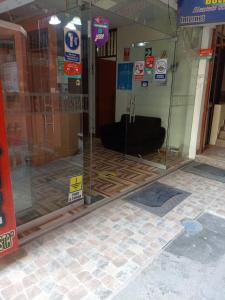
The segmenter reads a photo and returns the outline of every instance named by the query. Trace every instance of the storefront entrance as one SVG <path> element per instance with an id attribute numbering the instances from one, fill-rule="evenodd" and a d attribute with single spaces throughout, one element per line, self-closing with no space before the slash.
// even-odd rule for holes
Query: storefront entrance
<path id="1" fill-rule="evenodd" d="M 156 178 L 172 168 L 178 166 L 188 159 L 198 64 L 194 54 L 200 46 L 201 36 L 201 28 L 181 29 L 176 33 L 176 11 L 166 5 L 158 1 L 116 1 L 114 5 L 104 4 L 100 1 L 64 1 L 54 1 L 54 6 L 48 1 L 36 1 L 0 15 L 1 32 L 0 37 L 0 78 L 3 82 L 5 126 L 7 131 L 13 192 L 17 225 L 27 229 L 33 223 L 40 224 L 72 210 L 76 211 L 107 198 L 114 198 Z M 91 19 L 100 15 L 109 21 L 109 41 L 103 46 L 97 46 L 91 37 Z M 101 87 L 102 83 L 106 78 L 113 84 Z M 110 80 L 107 76 L 106 65 L 110 66 Z"/>

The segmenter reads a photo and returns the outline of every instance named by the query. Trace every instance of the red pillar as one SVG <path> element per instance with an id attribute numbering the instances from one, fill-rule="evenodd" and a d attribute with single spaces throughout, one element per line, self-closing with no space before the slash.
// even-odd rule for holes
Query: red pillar
<path id="1" fill-rule="evenodd" d="M 12 190 L 10 175 L 10 169 L 9 160 L 7 139 L 5 127 L 4 116 L 4 109 L 3 104 L 4 106 L 1 80 L 0 82 L 0 257 L 8 254 L 17 249 L 18 245 L 17 241 L 16 228 L 16 220 L 14 210 Z"/>

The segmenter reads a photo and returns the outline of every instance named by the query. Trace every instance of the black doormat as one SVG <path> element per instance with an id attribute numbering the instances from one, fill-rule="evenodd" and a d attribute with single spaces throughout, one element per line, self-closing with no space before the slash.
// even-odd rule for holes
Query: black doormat
<path id="1" fill-rule="evenodd" d="M 134 203 L 141 206 L 151 212 L 161 217 L 165 215 L 190 195 L 190 193 L 183 191 L 159 182 L 156 182 L 151 185 L 137 192 L 130 195 L 123 199 Z"/>
<path id="2" fill-rule="evenodd" d="M 183 171 L 197 175 L 205 178 L 225 183 L 225 170 L 220 168 L 216 167 L 206 164 L 198 163 L 199 162 L 194 162 L 182 168 Z"/>

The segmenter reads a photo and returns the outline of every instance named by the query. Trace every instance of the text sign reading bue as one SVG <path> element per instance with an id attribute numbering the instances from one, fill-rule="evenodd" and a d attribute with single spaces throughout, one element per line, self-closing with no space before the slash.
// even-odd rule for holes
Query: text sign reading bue
<path id="1" fill-rule="evenodd" d="M 212 23 L 221 23 L 225 22 L 225 0 L 178 0 L 178 25 L 180 26 L 195 25 L 202 25 Z"/>

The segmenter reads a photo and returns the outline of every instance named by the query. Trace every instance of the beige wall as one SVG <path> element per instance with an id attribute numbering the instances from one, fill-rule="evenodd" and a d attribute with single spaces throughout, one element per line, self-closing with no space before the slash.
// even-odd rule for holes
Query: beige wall
<path id="1" fill-rule="evenodd" d="M 225 104 L 223 105 L 215 105 L 214 109 L 214 113 L 213 118 L 212 127 L 210 141 L 210 145 L 215 145 L 221 128 L 223 126 L 225 118 Z"/>
<path id="2" fill-rule="evenodd" d="M 149 84 L 149 88 L 144 88 L 140 87 L 140 82 L 133 81 L 133 91 L 127 91 L 117 90 L 116 105 L 116 120 L 119 121 L 121 117 L 121 115 L 128 112 L 130 102 L 130 98 L 135 95 L 136 97 L 136 114 L 141 115 L 149 116 L 153 116 L 162 118 L 163 126 L 167 128 L 168 123 L 169 103 L 170 99 L 167 99 L 170 92 L 170 85 L 172 78 L 169 77 L 168 84 L 159 88 L 154 82 Z M 164 42 L 164 46 L 161 47 L 162 43 L 154 42 L 154 40 L 158 40 L 163 39 L 168 37 L 168 36 L 152 29 L 148 27 L 137 24 L 118 28 L 118 63 L 124 63 L 123 58 L 124 48 L 131 47 L 132 43 L 153 41 L 151 45 L 148 45 L 153 47 L 153 51 L 158 54 L 165 48 L 168 51 L 167 42 Z M 131 49 L 130 62 L 134 62 L 138 60 L 144 60 L 144 56 L 145 46 L 140 48 Z"/>

